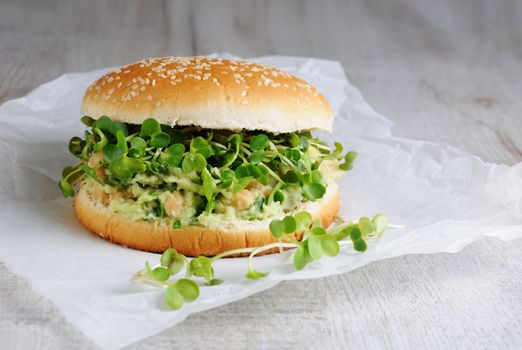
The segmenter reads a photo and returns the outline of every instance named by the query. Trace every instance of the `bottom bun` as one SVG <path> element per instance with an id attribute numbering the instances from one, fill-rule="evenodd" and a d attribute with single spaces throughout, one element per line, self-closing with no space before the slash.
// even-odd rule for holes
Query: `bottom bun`
<path id="1" fill-rule="evenodd" d="M 216 226 L 208 227 L 201 225 L 192 225 L 179 228 L 172 228 L 169 224 L 151 221 L 135 221 L 126 219 L 116 213 L 88 194 L 87 190 L 82 187 L 77 194 L 75 202 L 75 211 L 80 222 L 93 233 L 111 242 L 135 249 L 151 252 L 161 253 L 170 248 L 175 248 L 178 252 L 187 256 L 213 256 L 228 250 L 262 246 L 276 241 L 269 231 L 268 225 L 272 219 L 254 221 L 238 220 L 232 223 L 226 223 Z M 325 195 L 321 200 L 303 205 L 298 211 L 306 210 L 311 213 L 314 219 L 321 219 L 323 226 L 327 227 L 332 223 L 339 209 L 339 196 L 337 184 L 330 184 Z"/>

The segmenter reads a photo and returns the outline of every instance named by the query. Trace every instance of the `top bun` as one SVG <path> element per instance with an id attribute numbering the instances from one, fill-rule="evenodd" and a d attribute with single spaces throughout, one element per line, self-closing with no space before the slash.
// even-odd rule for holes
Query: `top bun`
<path id="1" fill-rule="evenodd" d="M 246 61 L 204 57 L 166 57 L 141 60 L 104 75 L 88 88 L 83 99 L 82 112 L 96 119 L 103 115 L 107 115 L 113 119 L 132 124 L 140 124 L 146 119 L 152 117 L 161 123 L 171 125 L 195 125 L 204 128 L 262 130 L 270 132 L 290 132 L 304 130 L 320 129 L 331 131 L 333 118 L 329 104 L 322 94 L 314 87 L 297 77 L 281 70 Z"/>

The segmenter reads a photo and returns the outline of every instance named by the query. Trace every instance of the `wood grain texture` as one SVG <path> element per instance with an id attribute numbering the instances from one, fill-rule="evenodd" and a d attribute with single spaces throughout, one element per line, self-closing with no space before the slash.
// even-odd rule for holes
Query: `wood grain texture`
<path id="1" fill-rule="evenodd" d="M 147 56 L 203 54 L 218 51 L 228 51 L 244 56 L 274 54 L 324 57 L 341 61 L 350 80 L 360 89 L 371 105 L 394 121 L 396 135 L 451 144 L 489 161 L 513 164 L 522 161 L 522 79 L 522 3 L 516 0 L 424 1 L 406 0 L 372 1 L 239 1 L 138 0 L 68 2 L 63 0 L 17 1 L 0 0 L 0 102 L 23 95 L 40 84 L 64 73 L 122 64 Z M 474 244 L 458 254 L 414 255 L 376 262 L 346 275 L 309 281 L 286 282 L 268 291 L 218 309 L 194 315 L 178 326 L 132 346 L 139 349 L 243 347 L 276 348 L 441 348 L 473 349 L 478 348 L 521 349 L 522 343 L 522 241 L 504 242 L 486 240 Z M 28 283 L 0 266 L 0 347 L 8 349 L 72 348 L 89 349 L 96 346 L 69 324 L 52 304 L 31 292 Z"/>

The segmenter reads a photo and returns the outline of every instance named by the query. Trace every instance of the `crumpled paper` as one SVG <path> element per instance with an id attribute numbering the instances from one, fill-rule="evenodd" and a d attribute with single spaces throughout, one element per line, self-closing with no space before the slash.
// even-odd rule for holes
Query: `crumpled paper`
<path id="1" fill-rule="evenodd" d="M 111 244 L 88 233 L 75 219 L 70 199 L 63 199 L 56 183 L 64 166 L 72 164 L 74 160 L 68 153 L 67 144 L 70 137 L 82 134 L 79 109 L 83 92 L 88 85 L 107 70 L 68 74 L 43 85 L 24 97 L 4 103 L 0 108 L 0 258 L 10 270 L 28 279 L 36 292 L 50 299 L 64 314 L 67 319 L 103 348 L 120 348 L 157 333 L 184 320 L 189 314 L 220 306 L 272 287 L 283 280 L 316 278 L 348 272 L 376 260 L 412 253 L 456 252 L 468 244 L 485 236 L 507 240 L 522 237 L 522 163 L 514 166 L 491 164 L 451 147 L 394 137 L 391 132 L 392 122 L 377 113 L 366 103 L 357 89 L 349 83 L 340 64 L 336 62 L 316 59 L 288 57 L 261 57 L 253 60 L 269 65 L 277 66 L 296 74 L 318 87 L 329 100 L 336 115 L 334 134 L 319 133 L 329 141 L 337 140 L 359 153 L 354 169 L 341 180 L 342 216 L 348 219 L 384 212 L 393 223 L 406 225 L 404 229 L 387 231 L 381 240 L 370 244 L 366 253 L 360 254 L 344 248 L 337 258 L 325 258 L 311 264 L 301 271 L 293 271 L 290 260 L 276 254 L 255 258 L 255 267 L 261 271 L 272 271 L 268 277 L 254 281 L 245 278 L 246 262 L 245 258 L 220 260 L 215 264 L 216 276 L 226 281 L 223 285 L 201 288 L 201 297 L 176 312 L 167 309 L 163 302 L 162 291 L 130 283 L 129 279 L 146 261 L 157 262 L 159 255 L 136 251 Z"/>

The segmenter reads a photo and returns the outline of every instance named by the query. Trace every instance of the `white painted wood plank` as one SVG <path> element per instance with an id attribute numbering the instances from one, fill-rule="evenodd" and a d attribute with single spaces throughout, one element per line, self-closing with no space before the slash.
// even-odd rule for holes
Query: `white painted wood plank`
<path id="1" fill-rule="evenodd" d="M 71 2 L 55 0 L 14 2 L 3 0 L 0 4 L 0 102 L 23 95 L 38 85 L 63 73 L 121 64 L 146 56 L 202 54 L 225 50 L 244 56 L 279 54 L 323 57 L 342 61 L 351 81 L 360 88 L 371 104 L 396 123 L 395 134 L 452 144 L 490 161 L 512 164 L 522 161 L 522 103 L 520 98 L 522 66 L 522 2 L 516 0 L 438 1 L 393 0 L 389 1 L 238 1 L 108 1 Z M 460 253 L 402 257 L 374 263 L 349 274 L 312 281 L 286 282 L 266 292 L 218 309 L 194 315 L 178 326 L 137 344 L 134 348 L 155 349 L 162 347 L 227 348 L 261 347 L 268 348 L 402 348 L 522 348 L 522 272 L 521 241 L 508 243 L 488 240 L 474 244 Z M 66 322 L 53 305 L 30 291 L 27 283 L 0 266 L 0 337 L 3 347 L 10 349 L 45 348 L 93 348 L 94 344 Z"/>

